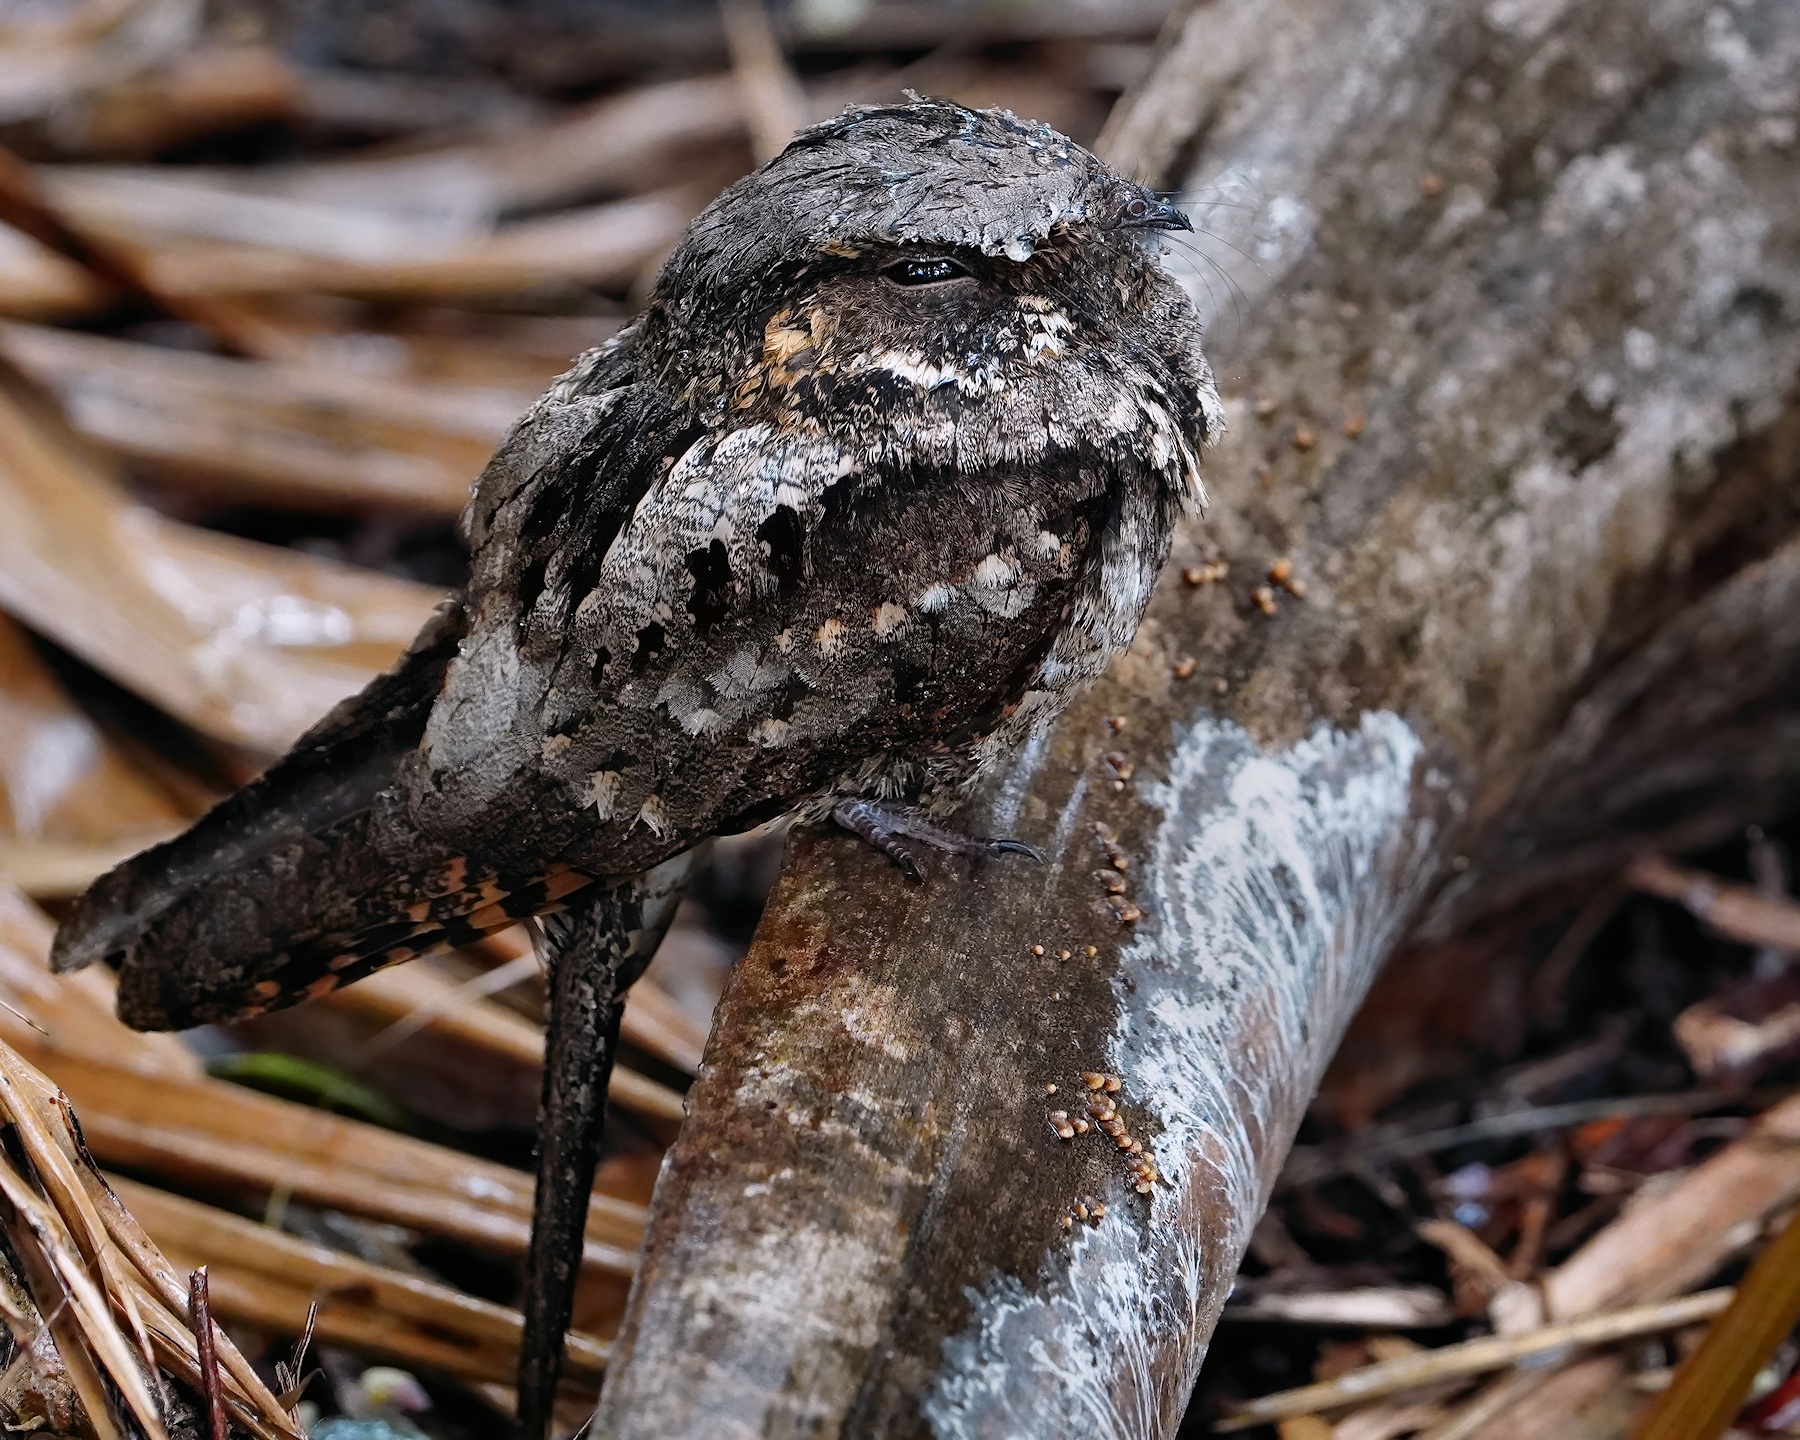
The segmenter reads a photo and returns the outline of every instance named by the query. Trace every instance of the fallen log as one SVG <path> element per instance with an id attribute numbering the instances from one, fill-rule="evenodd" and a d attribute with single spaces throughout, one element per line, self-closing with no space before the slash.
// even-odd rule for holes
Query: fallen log
<path id="1" fill-rule="evenodd" d="M 1172 1435 L 1249 1234 L 1325 1065 L 1382 959 L 1404 936 L 1439 935 L 1545 884 L 1589 884 L 1653 840 L 1702 838 L 1781 803 L 1800 752 L 1800 191 L 1794 186 L 1800 11 L 1777 0 L 1560 3 L 1556 0 L 1214 0 L 1174 26 L 1162 65 L 1107 135 L 1110 158 L 1184 188 L 1212 242 L 1177 256 L 1212 322 L 1212 356 L 1230 391 L 1232 432 L 1208 462 L 1215 509 L 1186 534 L 1133 652 L 966 817 L 1046 849 L 1047 866 L 939 871 L 920 888 L 845 838 L 799 832 L 756 941 L 724 995 L 685 1127 L 659 1181 L 644 1257 L 593 1431 L 602 1437 Z"/>

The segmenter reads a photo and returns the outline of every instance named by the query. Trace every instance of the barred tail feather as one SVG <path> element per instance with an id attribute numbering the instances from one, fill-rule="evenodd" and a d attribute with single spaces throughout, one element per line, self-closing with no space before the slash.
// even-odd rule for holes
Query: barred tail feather
<path id="1" fill-rule="evenodd" d="M 332 712 L 261 778 L 221 803 L 187 832 L 122 864 L 100 880 L 78 901 L 56 936 L 51 965 L 61 972 L 102 960 L 120 970 L 119 1012 L 139 1029 L 174 1029 L 261 1013 L 335 988 L 384 966 L 500 929 L 519 917 L 555 908 L 589 878 L 566 868 L 525 876 L 485 872 L 417 831 L 389 788 L 402 761 L 415 749 L 464 629 L 462 608 L 453 602 L 442 609 L 397 667 Z"/>

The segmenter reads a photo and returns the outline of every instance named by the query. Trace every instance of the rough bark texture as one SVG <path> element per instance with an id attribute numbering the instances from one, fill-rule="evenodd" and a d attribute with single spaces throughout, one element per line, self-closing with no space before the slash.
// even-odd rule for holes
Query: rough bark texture
<path id="1" fill-rule="evenodd" d="M 1046 868 L 1003 862 L 974 877 L 947 864 L 922 888 L 842 837 L 800 833 L 762 929 L 722 1003 L 688 1121 L 660 1182 L 647 1250 L 595 1428 L 601 1436 L 1157 1437 L 1173 1431 L 1248 1234 L 1324 1065 L 1384 954 L 1406 933 L 1443 933 L 1482 909 L 1610 864 L 1651 835 L 1700 836 L 1778 802 L 1800 755 L 1800 9 L 1786 0 L 1439 0 L 1222 0 L 1192 10 L 1150 86 L 1110 132 L 1111 159 L 1184 181 L 1212 243 L 1175 255 L 1207 310 L 1234 431 L 1209 459 L 1214 512 L 1186 536 L 1130 657 L 999 783 L 970 826 L 1013 833 L 1051 852 Z M 1124 1152 L 1087 1113 L 1083 1071 L 1118 1075 L 1117 1118 L 1155 1164 L 1156 1182 L 1138 1194 Z M 1285 557 L 1306 598 L 1269 584 L 1263 575 Z M 1187 585 L 1180 571 L 1226 560 L 1223 580 Z M 1052 1110 L 1091 1127 L 1059 1139 Z"/>

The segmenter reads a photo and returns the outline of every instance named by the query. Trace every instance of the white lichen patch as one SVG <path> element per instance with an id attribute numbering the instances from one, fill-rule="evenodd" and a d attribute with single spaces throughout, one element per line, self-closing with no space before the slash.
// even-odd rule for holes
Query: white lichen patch
<path id="1" fill-rule="evenodd" d="M 913 1048 L 905 1042 L 895 1020 L 902 1012 L 900 992 L 892 986 L 868 986 L 861 990 L 856 1001 L 843 1007 L 838 1021 L 846 1034 L 858 1043 L 878 1050 L 889 1059 L 902 1063 L 914 1060 Z"/>
<path id="2" fill-rule="evenodd" d="M 1423 747 L 1405 720 L 1378 712 L 1349 732 L 1322 726 L 1288 751 L 1264 751 L 1241 727 L 1204 716 L 1174 750 L 1167 782 L 1145 788 L 1163 815 L 1136 878 L 1137 892 L 1156 923 L 1125 947 L 1114 987 L 1117 1021 L 1105 1068 L 1157 1126 L 1153 1147 L 1160 1178 L 1147 1195 L 1109 1194 L 1109 1222 L 1059 1241 L 1034 1277 L 994 1276 L 976 1296 L 970 1325 L 946 1342 L 943 1365 L 922 1409 L 940 1440 L 1032 1432 L 1032 1418 L 1056 1415 L 1064 1432 L 1100 1440 L 1150 1440 L 1173 1432 L 1203 1352 L 1190 1338 L 1205 1331 L 1200 1307 L 1223 1295 L 1248 1234 L 1205 1237 L 1192 1202 L 1203 1202 L 1208 1219 L 1231 1214 L 1246 1228 L 1261 1207 L 1270 1178 L 1261 1165 L 1268 1127 L 1293 1123 L 1336 1044 L 1340 1025 L 1422 890 L 1432 826 L 1413 817 L 1414 770 Z"/>
<path id="3" fill-rule="evenodd" d="M 1617 234 L 1629 223 L 1633 213 L 1642 205 L 1649 192 L 1649 178 L 1634 164 L 1634 153 L 1629 146 L 1614 146 L 1596 155 L 1577 156 L 1560 175 L 1544 209 L 1543 227 L 1546 234 L 1555 237 L 1566 236 L 1586 224 L 1598 224 L 1604 234 Z"/>

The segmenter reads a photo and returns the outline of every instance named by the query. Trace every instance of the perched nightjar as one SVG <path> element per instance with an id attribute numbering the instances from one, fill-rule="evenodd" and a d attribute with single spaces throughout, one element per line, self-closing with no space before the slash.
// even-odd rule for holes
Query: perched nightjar
<path id="1" fill-rule="evenodd" d="M 1195 313 L 1149 241 L 1154 231 L 1188 227 L 1182 213 L 1046 126 L 942 102 L 855 109 L 806 131 L 692 222 L 636 324 L 577 361 L 526 414 L 479 478 L 463 521 L 473 563 L 468 589 L 443 607 L 398 666 L 326 717 L 269 771 L 176 839 L 131 860 L 94 884 L 56 937 L 59 970 L 103 959 L 121 970 L 120 1015 L 142 1029 L 187 1026 L 281 1007 L 432 949 L 550 911 L 553 1005 L 532 1297 L 522 1409 L 528 1431 L 541 1427 L 574 1261 L 620 994 L 654 945 L 666 887 L 638 879 L 711 835 L 741 831 L 789 811 L 845 824 L 918 876 L 921 849 L 1024 849 L 960 836 L 939 822 L 975 777 L 1049 721 L 1131 641 L 1180 513 L 1202 500 L 1198 450 L 1223 424 Z"/>

